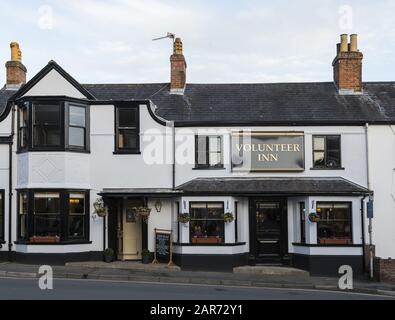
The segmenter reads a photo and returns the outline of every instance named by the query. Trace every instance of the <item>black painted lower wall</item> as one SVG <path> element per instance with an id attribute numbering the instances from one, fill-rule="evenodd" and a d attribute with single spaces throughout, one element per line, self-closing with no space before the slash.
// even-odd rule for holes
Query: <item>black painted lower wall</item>
<path id="1" fill-rule="evenodd" d="M 173 254 L 173 259 L 174 263 L 181 267 L 182 270 L 199 271 L 217 271 L 232 272 L 234 267 L 240 266 L 248 264 L 248 253 L 241 253 L 243 254 L 226 255 L 194 254 Z"/>
<path id="2" fill-rule="evenodd" d="M 12 251 L 11 256 L 11 261 L 26 264 L 38 264 L 59 265 L 63 265 L 68 262 L 94 261 L 103 261 L 103 252 L 101 251 L 80 252 L 76 253 L 24 253 Z M 9 261 L 9 253 L 6 251 L 0 251 L 0 261 Z"/>
<path id="3" fill-rule="evenodd" d="M 291 254 L 291 266 L 297 268 L 309 271 L 311 276 L 339 276 L 338 269 L 343 265 L 348 265 L 352 267 L 353 271 L 353 275 L 359 277 L 363 276 L 363 256 L 355 256 L 313 255 Z"/>

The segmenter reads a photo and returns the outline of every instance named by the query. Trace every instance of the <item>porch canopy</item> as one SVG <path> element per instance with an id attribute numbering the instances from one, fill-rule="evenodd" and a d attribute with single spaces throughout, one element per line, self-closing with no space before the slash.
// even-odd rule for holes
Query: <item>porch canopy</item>
<path id="1" fill-rule="evenodd" d="M 203 194 L 216 195 L 287 195 L 291 196 L 300 195 L 367 195 L 371 193 L 368 189 L 343 178 L 339 177 L 333 178 L 306 178 L 300 177 L 296 178 L 284 177 L 269 178 L 263 177 L 233 177 L 231 178 L 197 178 L 179 186 L 176 190 L 182 191 L 183 195 Z"/>
<path id="2" fill-rule="evenodd" d="M 168 188 L 114 188 L 104 189 L 99 195 L 106 197 L 165 197 L 169 198 L 173 197 L 189 195 L 228 195 L 251 196 L 258 195 L 283 195 L 291 196 L 312 195 L 363 196 L 373 193 L 366 188 L 343 178 L 339 177 L 308 178 L 300 177 L 228 177 L 222 177 L 220 178 L 197 178 L 181 185 L 174 189 Z"/>

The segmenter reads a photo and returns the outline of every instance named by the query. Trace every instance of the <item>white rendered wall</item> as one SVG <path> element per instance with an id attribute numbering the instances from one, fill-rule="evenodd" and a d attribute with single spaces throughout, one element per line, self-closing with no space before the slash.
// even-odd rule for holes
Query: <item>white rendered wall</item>
<path id="1" fill-rule="evenodd" d="M 393 259 L 395 258 L 395 126 L 370 126 L 368 131 L 369 133 L 369 144 L 370 180 L 371 188 L 374 192 L 374 205 L 373 232 L 373 243 L 376 247 L 376 256 L 386 259 L 390 257 Z"/>

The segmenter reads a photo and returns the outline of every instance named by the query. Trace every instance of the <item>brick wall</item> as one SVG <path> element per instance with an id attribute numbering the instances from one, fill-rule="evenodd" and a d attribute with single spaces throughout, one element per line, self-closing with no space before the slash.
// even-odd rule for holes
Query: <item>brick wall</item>
<path id="1" fill-rule="evenodd" d="M 376 279 L 382 282 L 386 282 L 395 283 L 395 260 L 391 259 L 387 259 L 375 258 L 374 264 L 375 274 Z"/>
<path id="2" fill-rule="evenodd" d="M 170 59 L 171 63 L 171 89 L 184 89 L 186 82 L 186 64 L 184 56 L 181 54 L 173 54 Z"/>
<path id="3" fill-rule="evenodd" d="M 10 61 L 6 63 L 6 81 L 7 85 L 18 85 L 25 84 L 26 82 L 26 74 L 27 70 L 26 68 L 21 62 L 17 61 Z"/>
<path id="4" fill-rule="evenodd" d="M 362 62 L 363 56 L 361 52 L 339 52 L 333 63 L 334 71 L 334 80 L 339 90 L 352 90 L 356 92 L 362 92 Z"/>

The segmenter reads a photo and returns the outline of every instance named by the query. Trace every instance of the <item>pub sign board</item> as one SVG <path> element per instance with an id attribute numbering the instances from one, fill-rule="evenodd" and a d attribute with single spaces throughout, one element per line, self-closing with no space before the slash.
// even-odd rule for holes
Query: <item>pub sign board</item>
<path id="1" fill-rule="evenodd" d="M 267 171 L 304 171 L 304 132 L 258 132 L 244 131 L 242 132 L 236 132 L 232 133 L 232 171 L 264 172 Z"/>
<path id="2" fill-rule="evenodd" d="M 172 237 L 172 231 L 168 230 L 155 229 L 155 250 L 154 254 L 155 256 L 155 260 L 154 258 L 155 263 L 168 263 L 172 262 L 172 243 L 171 245 Z"/>

